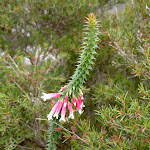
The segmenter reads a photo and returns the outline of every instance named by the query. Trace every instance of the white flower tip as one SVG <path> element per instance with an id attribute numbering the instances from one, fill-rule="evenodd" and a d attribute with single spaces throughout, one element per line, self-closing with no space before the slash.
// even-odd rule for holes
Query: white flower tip
<path id="1" fill-rule="evenodd" d="M 46 101 L 47 100 L 44 96 L 40 97 L 44 100 L 42 101 Z"/>
<path id="2" fill-rule="evenodd" d="M 44 100 L 42 101 L 46 101 L 48 98 L 47 99 L 47 94 L 43 92 L 42 93 L 43 96 L 40 97 Z"/>
<path id="3" fill-rule="evenodd" d="M 42 92 L 42 95 L 44 96 L 48 95 L 46 93 Z"/>
<path id="4" fill-rule="evenodd" d="M 63 106 L 66 107 L 67 106 L 67 102 L 66 104 L 65 102 Z"/>
<path id="5" fill-rule="evenodd" d="M 58 120 L 61 122 L 66 122 L 65 118 L 63 117 L 62 117 Z"/>
<path id="6" fill-rule="evenodd" d="M 68 118 L 73 119 L 74 119 L 74 115 L 72 113 L 71 116 L 70 114 Z"/>
<path id="7" fill-rule="evenodd" d="M 47 116 L 48 120 L 53 120 L 52 117 L 48 117 Z"/>
<path id="8" fill-rule="evenodd" d="M 80 115 L 81 114 L 84 112 L 81 110 L 78 111 Z"/>
<path id="9" fill-rule="evenodd" d="M 75 108 L 76 106 L 76 101 L 74 104 Z"/>
<path id="10" fill-rule="evenodd" d="M 55 112 L 54 117 L 56 117 L 57 120 L 58 118 L 58 113 L 57 115 Z"/>
<path id="11" fill-rule="evenodd" d="M 47 115 L 48 120 L 53 120 L 52 117 L 52 115 L 50 114 Z"/>

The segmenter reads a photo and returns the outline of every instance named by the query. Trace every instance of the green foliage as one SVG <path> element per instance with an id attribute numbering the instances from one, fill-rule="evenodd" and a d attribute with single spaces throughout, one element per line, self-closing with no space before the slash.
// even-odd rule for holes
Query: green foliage
<path id="1" fill-rule="evenodd" d="M 47 88 L 47 90 L 54 90 L 53 86 L 49 87 L 49 84 L 47 84 L 47 79 L 51 85 L 57 83 L 58 86 L 60 86 L 60 81 L 64 80 L 63 78 L 57 75 L 55 67 L 58 63 L 65 55 L 61 56 L 61 54 L 57 60 L 58 61 L 52 61 L 48 52 L 48 49 L 45 43 L 45 47 L 37 47 L 36 52 L 29 52 L 28 58 L 23 56 L 20 51 L 13 57 L 8 53 L 1 57 L 1 62 L 4 66 L 1 66 L 1 76 L 4 77 L 0 79 L 1 84 L 0 101 L 0 105 L 1 123 L 0 127 L 1 135 L 2 136 L 0 141 L 1 145 L 1 148 L 5 149 L 26 148 L 32 147 L 36 149 L 38 147 L 45 148 L 46 146 L 45 141 L 46 137 L 45 132 L 42 131 L 47 128 L 46 121 L 40 121 L 41 115 L 45 116 L 49 109 L 46 104 L 44 104 L 40 98 L 42 89 Z M 33 143 L 36 143 L 36 146 L 33 146 Z M 51 103 L 49 107 L 51 108 Z"/>
<path id="2" fill-rule="evenodd" d="M 105 106 L 96 111 L 97 117 L 98 122 L 102 125 L 101 131 L 98 132 L 93 130 L 93 127 L 90 132 L 86 132 L 86 140 L 96 149 L 115 149 L 127 149 L 148 149 L 149 147 L 149 135 L 150 131 L 149 128 L 150 120 L 148 116 L 150 108 L 150 103 L 143 103 L 142 104 L 143 100 L 138 100 L 128 96 L 127 92 L 125 95 L 123 94 L 117 97 L 116 98 L 116 102 L 120 104 L 118 108 L 118 106 L 113 107 L 109 106 Z M 89 149 L 91 148 L 87 148 L 85 149 Z"/>
<path id="3" fill-rule="evenodd" d="M 146 10 L 146 5 L 150 5 L 149 1 L 134 1 L 129 4 L 123 12 L 117 16 L 114 14 L 111 15 L 111 19 L 106 19 L 106 21 L 101 22 L 101 28 L 104 28 L 103 37 L 100 36 L 103 45 L 99 54 L 103 54 L 104 56 L 100 62 L 101 65 L 100 70 L 104 75 L 101 81 L 101 83 L 93 85 L 93 89 L 95 90 L 93 99 L 95 103 L 93 112 L 96 109 L 96 114 L 92 116 L 91 123 L 93 123 L 93 116 L 97 120 L 93 130 L 93 126 L 84 125 L 80 130 L 83 132 L 85 128 L 90 128 L 85 132 L 86 137 L 86 141 L 91 144 L 90 146 L 83 144 L 84 149 L 91 149 L 91 145 L 95 149 L 150 149 L 149 140 L 150 130 L 149 126 L 150 122 L 149 115 L 150 109 L 149 96 L 149 59 L 150 61 L 149 52 L 149 40 L 147 40 L 147 36 L 149 37 L 148 31 L 150 30 L 148 20 L 149 20 L 149 16 Z M 110 45 L 105 44 L 105 41 L 102 40 L 104 36 L 109 44 Z M 105 48 L 108 48 L 106 52 Z"/>

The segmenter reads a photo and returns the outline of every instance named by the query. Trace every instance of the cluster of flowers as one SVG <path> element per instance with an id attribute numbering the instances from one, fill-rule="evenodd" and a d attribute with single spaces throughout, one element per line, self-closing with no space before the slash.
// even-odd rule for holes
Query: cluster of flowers
<path id="1" fill-rule="evenodd" d="M 82 93 L 78 98 L 74 97 L 73 98 L 72 102 L 69 102 L 68 99 L 68 95 L 67 93 L 64 100 L 62 99 L 58 100 L 56 104 L 53 107 L 49 114 L 47 115 L 48 119 L 48 120 L 52 120 L 52 117 L 56 117 L 57 120 L 60 112 L 61 110 L 61 117 L 59 121 L 61 121 L 65 122 L 66 120 L 66 108 L 68 107 L 69 112 L 69 116 L 68 118 L 74 119 L 74 115 L 73 112 L 77 109 L 80 114 L 82 113 L 82 107 L 84 106 L 83 103 L 83 98 Z M 48 99 L 56 98 L 57 97 L 61 97 L 61 94 L 59 93 L 48 93 L 50 94 L 43 93 L 43 96 L 41 97 L 45 102 Z M 71 106 L 74 105 L 73 107 Z M 74 110 L 73 108 L 74 106 Z"/>

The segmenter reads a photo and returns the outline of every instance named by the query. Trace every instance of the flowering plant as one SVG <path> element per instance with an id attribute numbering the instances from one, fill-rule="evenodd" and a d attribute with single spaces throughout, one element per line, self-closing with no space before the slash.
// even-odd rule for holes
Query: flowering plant
<path id="1" fill-rule="evenodd" d="M 50 94 L 43 93 L 43 95 L 41 98 L 45 101 L 48 99 L 59 97 L 60 97 L 56 104 L 55 104 L 50 112 L 47 117 L 48 117 L 48 120 L 51 120 L 53 116 L 54 118 L 55 116 L 58 120 L 58 117 L 61 110 L 61 116 L 60 121 L 66 121 L 66 108 L 68 107 L 69 112 L 69 116 L 68 118 L 74 119 L 74 117 L 73 113 L 76 109 L 81 115 L 82 111 L 83 106 L 84 108 L 83 101 L 83 96 L 82 87 L 85 82 L 87 75 L 89 75 L 89 70 L 92 69 L 93 61 L 95 57 L 94 56 L 96 53 L 95 49 L 97 48 L 97 41 L 99 40 L 98 35 L 98 24 L 96 18 L 96 16 L 92 13 L 91 12 L 88 16 L 86 23 L 84 31 L 85 37 L 84 35 L 83 41 L 82 52 L 79 58 L 79 63 L 76 69 L 74 74 L 71 78 L 70 82 L 57 93 L 48 93 Z"/>

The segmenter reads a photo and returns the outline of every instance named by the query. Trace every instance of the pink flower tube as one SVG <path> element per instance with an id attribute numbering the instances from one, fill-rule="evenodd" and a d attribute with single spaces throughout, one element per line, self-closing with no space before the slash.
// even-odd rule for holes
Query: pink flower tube
<path id="1" fill-rule="evenodd" d="M 63 100 L 60 100 L 55 112 L 54 117 L 56 117 L 57 120 L 58 118 L 58 116 L 63 104 Z"/>
<path id="2" fill-rule="evenodd" d="M 47 94 L 43 92 L 42 94 L 44 95 L 40 97 L 45 101 L 48 99 L 57 98 L 55 97 L 60 97 L 62 95 L 59 93 L 49 93 Z"/>
<path id="3" fill-rule="evenodd" d="M 60 102 L 59 100 L 53 107 L 49 114 L 47 115 L 48 119 L 48 120 L 52 120 L 52 117 L 56 110 Z"/>
<path id="4" fill-rule="evenodd" d="M 63 105 L 61 112 L 61 117 L 59 121 L 63 121 L 66 122 L 65 118 L 66 112 L 66 105 Z"/>
<path id="5" fill-rule="evenodd" d="M 65 98 L 61 112 L 61 117 L 59 121 L 64 121 L 65 123 L 66 119 L 65 121 L 66 109 L 68 97 L 68 94 L 66 94 Z"/>
<path id="6" fill-rule="evenodd" d="M 68 102 L 69 117 L 68 118 L 74 119 L 73 111 L 72 106 L 70 102 Z"/>
<path id="7" fill-rule="evenodd" d="M 69 94 L 66 94 L 64 102 L 64 106 L 66 106 L 67 105 L 68 95 Z"/>
<path id="8" fill-rule="evenodd" d="M 73 97 L 73 103 L 75 107 L 76 105 L 76 98 Z"/>
<path id="9" fill-rule="evenodd" d="M 83 103 L 81 99 L 79 97 L 76 102 L 77 104 L 77 108 L 79 113 L 82 114 L 82 109 L 81 111 Z"/>

